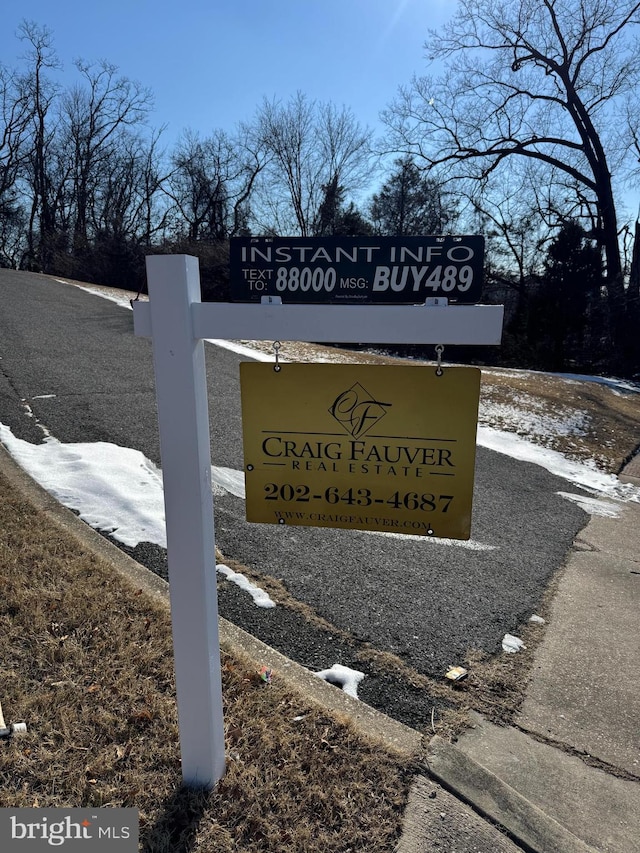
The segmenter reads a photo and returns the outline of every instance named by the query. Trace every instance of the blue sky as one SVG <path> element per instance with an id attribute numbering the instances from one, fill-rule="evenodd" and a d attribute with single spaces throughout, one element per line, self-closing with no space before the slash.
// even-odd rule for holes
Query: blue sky
<path id="1" fill-rule="evenodd" d="M 26 47 L 14 36 L 23 18 L 50 27 L 64 70 L 57 78 L 65 85 L 76 79 L 73 59 L 106 60 L 118 66 L 122 74 L 152 89 L 156 106 L 149 123 L 154 127 L 169 125 L 163 139 L 171 144 L 187 126 L 205 135 L 216 127 L 231 131 L 237 122 L 251 119 L 264 96 L 285 100 L 299 89 L 311 98 L 350 107 L 359 121 L 381 133 L 378 114 L 393 98 L 399 85 L 409 82 L 413 73 L 428 73 L 423 47 L 429 26 L 437 28 L 455 8 L 454 0 L 238 0 L 184 0 L 180 3 L 157 0 L 24 0 L 4 9 L 0 38 L 0 61 L 13 68 Z"/>

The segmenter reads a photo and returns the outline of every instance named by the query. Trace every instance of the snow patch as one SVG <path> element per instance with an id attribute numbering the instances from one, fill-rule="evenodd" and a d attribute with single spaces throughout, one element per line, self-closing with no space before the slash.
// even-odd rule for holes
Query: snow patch
<path id="1" fill-rule="evenodd" d="M 214 494 L 220 494 L 220 491 L 233 494 L 233 495 L 242 499 L 246 498 L 244 474 L 242 471 L 225 467 L 212 466 L 212 478 L 213 484 L 219 488 L 214 490 Z"/>
<path id="2" fill-rule="evenodd" d="M 22 468 L 59 502 L 78 513 L 80 518 L 96 529 L 109 534 L 124 545 L 134 547 L 141 542 L 149 542 L 166 548 L 162 478 L 162 472 L 139 451 L 104 442 L 63 444 L 49 435 L 37 446 L 15 437 L 7 426 L 0 424 L 0 439 L 9 452 Z"/>
<path id="3" fill-rule="evenodd" d="M 405 540 L 425 542 L 477 551 L 488 551 L 497 550 L 497 546 L 490 545 L 472 540 L 456 540 L 442 537 L 442 538 L 409 534 L 402 534 L 384 531 L 378 531 L 364 530 L 359 532 L 369 535 L 373 535 L 396 538 Z"/>
<path id="4" fill-rule="evenodd" d="M 526 648 L 523 641 L 519 638 L 508 633 L 504 635 L 502 642 L 502 650 L 508 653 L 516 653 L 522 649 Z"/>
<path id="5" fill-rule="evenodd" d="M 318 677 L 335 686 L 339 687 L 347 694 L 358 700 L 357 690 L 358 684 L 364 679 L 365 674 L 361 672 L 339 664 L 334 664 L 331 668 L 314 673 Z"/>
<path id="6" fill-rule="evenodd" d="M 121 307 L 132 310 L 131 301 L 131 297 L 123 293 L 119 293 L 115 290 L 111 291 L 78 285 L 74 285 L 79 289 L 101 297 L 107 300 L 115 303 Z M 55 280 L 59 282 L 68 284 L 70 282 L 66 282 L 60 279 Z"/>
<path id="7" fill-rule="evenodd" d="M 565 407 L 564 413 L 550 413 L 546 411 L 543 402 L 529 399 L 525 400 L 522 395 L 514 394 L 512 402 L 507 404 L 488 401 L 483 401 L 480 406 L 479 418 L 482 423 L 498 424 L 521 436 L 528 435 L 549 439 L 558 436 L 584 435 L 587 431 L 589 418 L 586 413 Z M 517 405 L 522 400 L 522 406 Z"/>
<path id="8" fill-rule="evenodd" d="M 275 603 L 266 592 L 251 582 L 247 577 L 240 573 L 234 571 L 223 564 L 216 564 L 216 571 L 221 574 L 228 580 L 236 585 L 241 589 L 247 592 L 253 599 L 256 606 L 267 609 L 276 607 Z"/>
<path id="9" fill-rule="evenodd" d="M 619 517 L 621 510 L 621 506 L 612 502 L 577 494 L 560 491 L 556 493 L 564 498 L 572 501 L 579 505 L 583 510 L 593 516 L 613 518 Z"/>
<path id="10" fill-rule="evenodd" d="M 568 459 L 557 451 L 535 445 L 511 433 L 479 425 L 477 433 L 477 443 L 484 447 L 505 455 L 541 466 L 551 473 L 567 480 L 587 490 L 607 497 L 626 502 L 631 501 L 640 503 L 640 487 L 620 482 L 616 476 L 599 471 L 594 464 L 579 463 Z"/>
<path id="11" fill-rule="evenodd" d="M 243 344 L 239 342 L 219 339 L 206 339 L 208 343 L 228 350 L 260 362 L 275 362 L 275 353 L 268 354 L 256 349 Z M 283 362 L 287 360 L 279 356 L 279 361 Z"/>

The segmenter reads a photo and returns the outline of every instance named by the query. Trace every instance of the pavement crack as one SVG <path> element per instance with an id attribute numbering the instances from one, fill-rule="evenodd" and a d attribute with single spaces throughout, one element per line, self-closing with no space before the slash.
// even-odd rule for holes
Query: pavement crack
<path id="1" fill-rule="evenodd" d="M 590 767 L 601 770 L 611 775 L 626 781 L 640 782 L 640 774 L 634 774 L 623 768 L 618 767 L 599 758 L 576 748 L 564 742 L 528 729 L 514 721 L 511 726 L 535 741 L 554 748 L 581 760 L 585 764 Z"/>
<path id="2" fill-rule="evenodd" d="M 574 541 L 573 546 L 574 550 L 584 552 L 600 553 L 601 549 L 586 541 L 582 539 L 578 538 Z"/>

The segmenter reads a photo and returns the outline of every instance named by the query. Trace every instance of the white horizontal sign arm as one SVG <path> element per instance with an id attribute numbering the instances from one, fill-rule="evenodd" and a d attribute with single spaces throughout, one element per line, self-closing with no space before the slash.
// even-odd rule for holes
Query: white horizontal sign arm
<path id="1" fill-rule="evenodd" d="M 436 306 L 412 305 L 352 305 L 250 304 L 244 303 L 198 302 L 191 305 L 193 332 L 195 339 L 274 340 L 321 342 L 468 345 L 499 345 L 501 341 L 504 306 L 482 305 Z M 134 302 L 135 334 L 148 337 L 152 336 L 151 315 L 148 303 Z"/>

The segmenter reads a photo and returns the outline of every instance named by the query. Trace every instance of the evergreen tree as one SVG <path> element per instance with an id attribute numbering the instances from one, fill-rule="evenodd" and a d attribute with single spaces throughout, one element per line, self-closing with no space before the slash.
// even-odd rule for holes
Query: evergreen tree
<path id="1" fill-rule="evenodd" d="M 322 187 L 323 195 L 314 224 L 314 235 L 334 235 L 361 236 L 373 233 L 372 227 L 352 201 L 346 206 L 344 202 L 345 189 L 339 185 L 337 174 L 329 182 Z"/>
<path id="2" fill-rule="evenodd" d="M 606 312 L 602 258 L 600 250 L 576 221 L 566 221 L 549 247 L 540 287 L 532 304 L 529 326 L 529 337 L 538 348 L 542 367 L 554 370 L 570 368 L 595 369 L 603 365 L 607 357 Z"/>
<path id="3" fill-rule="evenodd" d="M 436 179 L 424 175 L 412 159 L 408 157 L 396 160 L 394 171 L 377 194 L 373 196 L 371 206 L 371 216 L 376 233 L 392 236 L 440 234 L 445 233 L 456 217 L 455 207 L 446 197 L 441 186 Z"/>

